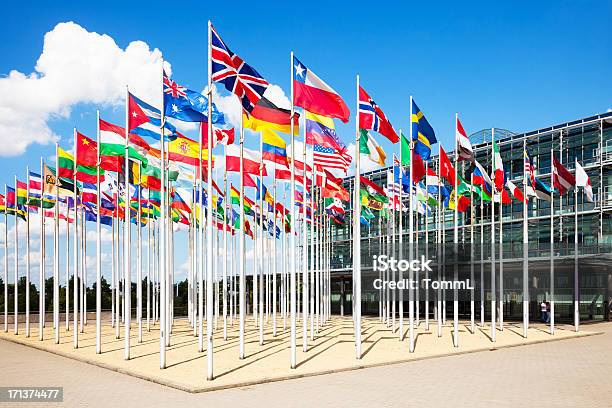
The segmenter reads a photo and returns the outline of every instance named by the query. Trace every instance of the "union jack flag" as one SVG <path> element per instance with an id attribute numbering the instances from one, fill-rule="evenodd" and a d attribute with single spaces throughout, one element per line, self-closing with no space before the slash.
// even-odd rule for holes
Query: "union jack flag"
<path id="1" fill-rule="evenodd" d="M 169 94 L 174 98 L 182 97 L 186 97 L 185 88 L 179 85 L 168 77 L 164 71 L 163 76 L 163 85 L 164 85 L 163 89 L 164 93 Z"/>
<path id="2" fill-rule="evenodd" d="M 239 97 L 242 107 L 247 113 L 251 112 L 256 104 L 262 97 L 269 84 L 256 70 L 235 54 L 227 47 L 214 28 L 211 25 L 211 32 L 212 42 L 211 46 L 212 64 L 212 81 L 223 83 L 226 89 Z"/>

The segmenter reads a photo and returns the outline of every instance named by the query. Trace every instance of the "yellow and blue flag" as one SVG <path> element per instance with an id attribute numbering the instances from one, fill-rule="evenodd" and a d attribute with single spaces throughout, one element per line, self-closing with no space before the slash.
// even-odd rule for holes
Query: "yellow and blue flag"
<path id="1" fill-rule="evenodd" d="M 437 142 L 434 130 L 429 123 L 422 112 L 413 100 L 412 102 L 411 113 L 412 139 L 415 141 L 413 149 L 423 160 L 428 160 L 431 155 L 431 146 Z"/>

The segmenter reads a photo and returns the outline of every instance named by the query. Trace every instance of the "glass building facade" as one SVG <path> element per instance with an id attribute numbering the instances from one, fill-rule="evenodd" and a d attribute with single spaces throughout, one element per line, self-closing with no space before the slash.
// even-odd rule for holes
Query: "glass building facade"
<path id="1" fill-rule="evenodd" d="M 470 259 L 460 258 L 459 276 L 474 278 L 475 291 L 460 293 L 460 317 L 469 319 L 471 295 L 477 305 L 483 300 L 486 315 L 490 314 L 491 284 L 491 248 L 496 250 L 495 296 L 504 302 L 504 319 L 522 319 L 523 285 L 523 252 L 529 251 L 528 281 L 530 313 L 532 319 L 539 316 L 539 303 L 554 298 L 556 320 L 571 321 L 575 291 L 574 272 L 578 270 L 579 301 L 581 320 L 609 320 L 612 298 L 612 112 L 519 134 L 502 129 L 485 129 L 470 136 L 476 159 L 489 172 L 492 166 L 492 137 L 499 146 L 507 177 L 523 191 L 524 147 L 533 161 L 536 176 L 547 185 L 551 184 L 551 153 L 573 174 L 576 160 L 582 165 L 590 178 L 595 202 L 588 202 L 580 187 L 575 195 L 573 189 L 563 195 L 555 194 L 553 202 L 532 198 L 528 205 L 528 248 L 523 246 L 523 203 L 513 198 L 510 204 L 501 205 L 496 202 L 494 228 L 496 246 L 491 247 L 491 203 L 473 199 L 469 210 L 458 215 L 458 239 L 462 256 L 470 253 Z M 362 272 L 365 280 L 373 278 L 372 257 L 382 253 L 405 254 L 408 240 L 408 212 L 398 213 L 391 218 L 381 218 L 379 212 L 373 211 L 375 217 L 368 226 L 360 225 Z M 334 312 L 350 313 L 352 294 L 352 240 L 355 235 L 349 222 L 346 226 L 332 228 L 332 307 Z M 414 214 L 414 244 L 418 253 L 440 261 L 445 276 L 455 260 L 437 258 L 438 243 L 454 241 L 454 210 L 433 208 L 430 214 Z M 362 283 L 362 313 L 378 314 L 379 294 L 370 285 Z M 381 186 L 386 186 L 390 167 L 361 174 Z M 457 171 L 469 182 L 471 172 L 469 162 L 459 162 Z M 437 295 L 421 291 L 419 295 L 421 317 L 425 296 L 433 301 Z M 354 177 L 344 178 L 344 185 L 353 197 Z M 438 155 L 426 164 L 438 172 Z M 399 243 L 399 216 L 403 226 L 402 247 Z M 352 220 L 352 202 L 345 217 Z M 407 197 L 403 197 L 404 206 L 408 206 Z M 477 320 L 480 309 L 476 306 Z M 551 250 L 553 270 L 551 275 Z M 433 304 L 428 309 L 433 313 Z M 503 244 L 498 243 L 501 235 Z"/>

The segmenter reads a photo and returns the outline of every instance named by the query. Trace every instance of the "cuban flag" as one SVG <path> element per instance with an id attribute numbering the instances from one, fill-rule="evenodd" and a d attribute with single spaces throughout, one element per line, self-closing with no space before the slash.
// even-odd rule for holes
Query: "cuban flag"
<path id="1" fill-rule="evenodd" d="M 342 120 L 346 124 L 350 115 L 350 111 L 340 95 L 298 60 L 295 56 L 293 59 L 293 69 L 294 105 L 301 107 L 312 113 Z"/>
<path id="2" fill-rule="evenodd" d="M 161 114 L 160 110 L 152 106 L 141 100 L 132 94 L 128 92 L 128 129 L 130 133 L 157 141 L 160 141 L 161 137 L 160 126 L 161 128 Z M 164 129 L 164 141 L 170 141 L 175 140 L 177 136 L 176 128 L 169 122 L 165 120 Z"/>

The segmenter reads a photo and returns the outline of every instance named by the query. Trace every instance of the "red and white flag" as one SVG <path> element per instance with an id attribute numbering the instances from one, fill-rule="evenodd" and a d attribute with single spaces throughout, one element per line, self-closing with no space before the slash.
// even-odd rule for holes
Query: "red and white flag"
<path id="1" fill-rule="evenodd" d="M 514 183 L 509 180 L 506 183 L 506 185 L 514 197 L 519 201 L 524 203 L 528 203 L 527 202 L 523 193 Z"/>
<path id="2" fill-rule="evenodd" d="M 557 189 L 560 194 L 564 194 L 571 188 L 576 185 L 576 180 L 574 176 L 553 156 L 553 187 Z"/>
<path id="3" fill-rule="evenodd" d="M 456 141 L 458 157 L 458 161 L 463 160 L 474 161 L 474 155 L 472 146 L 470 141 L 458 117 L 456 119 Z"/>
<path id="4" fill-rule="evenodd" d="M 594 199 L 592 187 L 590 179 L 583 167 L 582 167 L 577 160 L 575 165 L 576 171 L 576 187 L 583 187 L 586 197 L 588 202 L 594 202 Z"/>
<path id="5" fill-rule="evenodd" d="M 244 173 L 259 175 L 261 169 L 263 177 L 267 175 L 266 168 L 261 162 L 261 158 L 258 152 L 244 148 L 243 155 L 243 159 Z M 226 156 L 226 170 L 232 172 L 240 172 L 240 146 L 233 144 L 227 145 Z"/>

